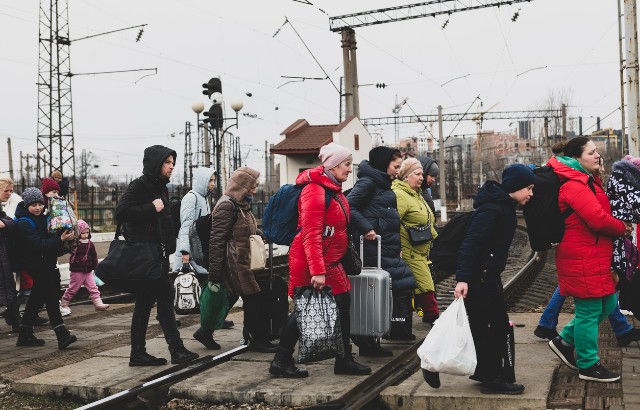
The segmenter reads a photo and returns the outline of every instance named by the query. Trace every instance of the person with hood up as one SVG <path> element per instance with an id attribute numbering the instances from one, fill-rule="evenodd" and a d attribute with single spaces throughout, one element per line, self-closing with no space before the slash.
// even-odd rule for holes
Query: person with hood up
<path id="1" fill-rule="evenodd" d="M 144 285 L 134 289 L 135 303 L 131 326 L 131 350 L 129 366 L 157 366 L 167 364 L 167 359 L 152 356 L 146 352 L 146 335 L 151 309 L 157 302 L 157 317 L 169 348 L 172 364 L 185 364 L 197 358 L 198 354 L 191 352 L 184 347 L 176 322 L 173 304 L 173 285 L 169 279 L 169 256 L 175 252 L 172 222 L 168 201 L 168 192 L 166 186 L 170 179 L 177 155 L 174 150 L 160 145 L 155 145 L 144 149 L 143 166 L 143 175 L 131 182 L 117 206 L 115 215 L 118 223 L 122 225 L 127 240 L 134 242 L 149 242 L 157 245 L 160 251 L 161 276 L 157 279 L 145 281 Z"/>
<path id="2" fill-rule="evenodd" d="M 180 226 L 177 244 L 177 251 L 175 255 L 173 266 L 173 272 L 179 272 L 183 265 L 191 263 L 197 275 L 207 275 L 207 267 L 203 267 L 196 264 L 190 257 L 189 231 L 192 224 L 195 220 L 202 216 L 206 216 L 211 212 L 209 202 L 212 193 L 215 186 L 215 172 L 212 168 L 200 167 L 193 170 L 192 189 L 184 195 L 181 201 L 180 212 Z"/>
<path id="3" fill-rule="evenodd" d="M 398 174 L 398 178 L 393 181 L 392 188 L 396 196 L 401 228 L 399 230 L 401 240 L 402 256 L 412 271 L 417 285 L 414 290 L 414 299 L 417 309 L 422 309 L 424 323 L 433 323 L 439 316 L 439 311 L 435 295 L 435 287 L 430 269 L 429 254 L 433 240 L 438 237 L 435 228 L 435 216 L 421 194 L 420 188 L 424 178 L 423 171 L 420 161 L 415 158 L 408 158 L 403 161 Z M 428 229 L 431 233 L 431 239 L 421 243 L 412 243 L 409 231 L 413 228 Z M 409 335 L 409 339 L 415 339 L 414 335 Z"/>
<path id="4" fill-rule="evenodd" d="M 475 197 L 473 205 L 475 209 L 468 226 L 466 234 L 459 251 L 456 275 L 457 284 L 454 293 L 455 298 L 463 297 L 476 350 L 477 362 L 476 373 L 469 378 L 482 383 L 481 393 L 486 394 L 521 394 L 524 390 L 524 385 L 506 382 L 503 372 L 502 360 L 507 344 L 506 338 L 509 326 L 509 320 L 504 302 L 502 281 L 500 276 L 505 268 L 510 247 L 515 233 L 517 222 L 515 209 L 517 205 L 525 205 L 533 195 L 535 176 L 529 168 L 521 164 L 513 164 L 503 170 L 501 183 L 491 180 L 485 182 Z M 439 386 L 438 374 L 423 369 L 423 374 L 428 383 L 434 387 Z"/>
<path id="5" fill-rule="evenodd" d="M 294 238 L 289 251 L 290 278 L 289 283 L 289 296 L 293 297 L 295 287 L 304 286 L 311 286 L 319 290 L 326 286 L 330 286 L 337 305 L 340 322 L 344 352 L 335 357 L 334 374 L 369 375 L 372 369 L 359 363 L 352 357 L 350 341 L 350 282 L 340 261 L 347 251 L 350 210 L 349 204 L 342 191 L 342 184 L 347 181 L 352 169 L 352 153 L 346 148 L 332 141 L 320 149 L 319 157 L 322 162 L 320 166 L 302 171 L 296 179 L 296 185 L 303 185 L 298 204 L 298 225 L 299 231 Z M 295 378 L 308 377 L 308 371 L 295 366 L 292 355 L 300 334 L 297 325 L 295 311 L 287 319 L 282 330 L 279 346 L 269 369 L 270 374 L 278 377 Z M 331 193 L 332 198 L 326 208 L 327 190 Z"/>
<path id="6" fill-rule="evenodd" d="M 33 280 L 33 287 L 25 308 L 20 327 L 18 339 L 15 345 L 33 347 L 45 345 L 45 340 L 36 338 L 33 333 L 39 308 L 45 304 L 50 324 L 54 330 L 58 341 L 58 349 L 64 349 L 77 340 L 76 335 L 71 335 L 65 326 L 59 308 L 57 284 L 55 282 L 55 274 L 58 252 L 61 248 L 63 243 L 74 239 L 74 231 L 66 230 L 60 233 L 48 233 L 47 222 L 44 212 L 44 195 L 36 188 L 27 188 L 23 193 L 23 200 L 16 209 L 16 215 L 18 236 L 17 241 L 19 266 L 26 271 Z"/>
<path id="7" fill-rule="evenodd" d="M 269 341 L 269 302 L 267 293 L 261 289 L 250 267 L 250 235 L 261 235 L 255 218 L 251 211 L 252 202 L 258 186 L 259 171 L 245 166 L 235 170 L 229 179 L 224 194 L 217 202 L 212 213 L 209 253 L 209 282 L 214 283 L 224 283 L 230 295 L 229 306 L 233 306 L 238 297 L 242 297 L 244 316 L 244 333 L 249 335 L 249 349 L 257 352 L 274 353 L 277 347 Z M 221 348 L 214 340 L 212 336 L 214 330 L 201 327 L 192 336 L 210 350 Z"/>
<path id="8" fill-rule="evenodd" d="M 435 181 L 439 174 L 439 168 L 436 161 L 429 157 L 424 156 L 415 157 L 420 161 L 422 166 L 423 170 L 424 179 L 421 185 L 421 191 L 424 198 L 434 214 L 435 216 L 435 205 L 431 195 L 431 187 Z"/>
<path id="9" fill-rule="evenodd" d="M 617 303 L 616 285 L 611 274 L 611 266 L 613 250 L 613 239 L 622 235 L 627 236 L 632 232 L 631 224 L 612 216 L 610 203 L 597 174 L 600 168 L 600 155 L 595 144 L 586 137 L 575 137 L 554 147 L 554 152 L 562 151 L 548 161 L 561 182 L 558 198 L 558 205 L 561 212 L 572 210 L 564 221 L 565 231 L 561 241 L 555 250 L 559 285 L 561 296 L 574 296 L 575 316 L 563 329 L 560 334 L 549 342 L 550 349 L 570 368 L 579 372 L 579 379 L 600 382 L 612 382 L 620 379 L 620 375 L 603 367 L 598 356 L 598 325 L 613 311 Z"/>
<path id="10" fill-rule="evenodd" d="M 396 196 L 391 189 L 392 181 L 396 178 L 402 163 L 401 151 L 391 147 L 379 146 L 369 151 L 369 160 L 363 160 L 358 167 L 358 180 L 347 196 L 351 212 L 354 241 L 364 235 L 364 266 L 377 266 L 378 254 L 376 235 L 381 235 L 382 249 L 381 262 L 382 268 L 390 274 L 392 281 L 393 303 L 393 312 L 389 339 L 409 339 L 412 333 L 412 317 L 411 296 L 416 284 L 413 274 L 405 261 L 401 258 L 400 225 Z M 391 356 L 393 351 L 383 348 L 373 337 L 353 336 L 352 340 L 359 348 L 360 356 Z"/>

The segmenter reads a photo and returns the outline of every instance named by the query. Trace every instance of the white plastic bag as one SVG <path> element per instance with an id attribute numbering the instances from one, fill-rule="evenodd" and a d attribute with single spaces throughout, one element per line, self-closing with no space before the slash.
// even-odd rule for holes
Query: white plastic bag
<path id="1" fill-rule="evenodd" d="M 444 311 L 434 325 L 417 352 L 420 359 L 422 368 L 431 371 L 459 375 L 473 375 L 477 364 L 476 352 L 463 299 L 459 297 Z"/>

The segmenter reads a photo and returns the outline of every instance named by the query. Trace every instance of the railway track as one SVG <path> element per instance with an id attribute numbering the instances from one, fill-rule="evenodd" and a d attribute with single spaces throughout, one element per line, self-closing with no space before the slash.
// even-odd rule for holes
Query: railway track
<path id="1" fill-rule="evenodd" d="M 508 266 L 519 264 L 520 268 L 509 268 L 503 273 L 504 293 L 508 306 L 521 311 L 534 308 L 539 304 L 544 305 L 555 287 L 555 279 L 550 281 L 550 274 L 555 275 L 555 270 L 546 267 L 546 255 L 534 253 L 529 249 L 525 230 L 518 230 L 510 255 Z M 187 366 L 174 366 L 150 377 L 141 384 L 132 388 L 83 406 L 79 409 L 115 409 L 137 407 L 156 408 L 166 401 L 168 390 L 172 385 L 218 365 L 248 351 L 248 345 L 243 345 L 216 356 L 206 356 Z M 304 408 L 308 410 L 349 409 L 372 409 L 379 408 L 378 398 L 381 391 L 390 386 L 398 384 L 419 370 L 420 364 L 416 353 L 423 340 L 419 340 L 403 352 L 364 380 L 356 387 L 347 391 L 337 400 Z M 451 303 L 456 282 L 454 277 L 449 277 L 434 273 L 440 307 L 444 309 Z M 288 263 L 279 263 L 273 269 L 279 273 L 288 269 Z M 535 296 L 530 296 L 529 288 Z"/>

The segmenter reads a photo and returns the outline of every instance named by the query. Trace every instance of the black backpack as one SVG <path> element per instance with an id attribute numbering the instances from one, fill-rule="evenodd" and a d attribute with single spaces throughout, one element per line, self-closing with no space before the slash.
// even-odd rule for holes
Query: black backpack
<path id="1" fill-rule="evenodd" d="M 533 170 L 535 177 L 535 184 L 533 195 L 527 204 L 523 208 L 523 213 L 526 223 L 528 236 L 532 250 L 537 251 L 542 251 L 550 249 L 556 244 L 560 243 L 564 234 L 565 226 L 564 220 L 574 211 L 571 208 L 561 212 L 558 205 L 558 197 L 560 188 L 564 182 L 560 180 L 551 166 L 543 166 Z M 595 189 L 593 181 L 590 177 L 588 184 L 595 196 Z"/>
<path id="2" fill-rule="evenodd" d="M 433 245 L 429 254 L 429 258 L 432 262 L 436 270 L 449 274 L 454 274 L 456 270 L 458 253 L 461 245 L 466 235 L 469 224 L 474 211 L 469 211 L 458 215 L 451 219 L 439 232 L 437 238 L 433 241 Z"/>

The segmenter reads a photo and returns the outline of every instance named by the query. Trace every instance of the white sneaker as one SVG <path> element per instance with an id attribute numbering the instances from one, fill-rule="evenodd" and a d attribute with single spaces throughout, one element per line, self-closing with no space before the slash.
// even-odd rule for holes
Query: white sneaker
<path id="1" fill-rule="evenodd" d="M 66 307 L 60 306 L 60 312 L 62 317 L 67 316 L 71 314 L 71 309 L 68 307 Z"/>

